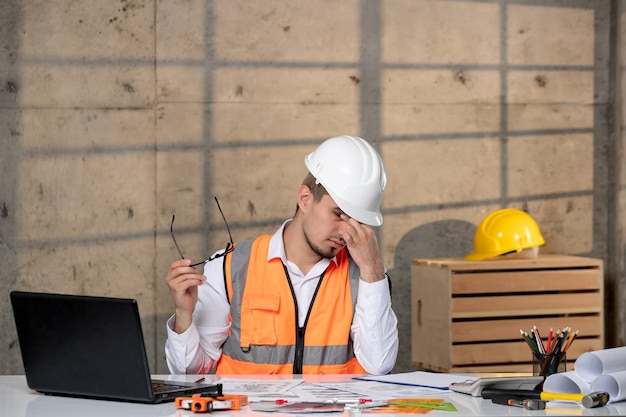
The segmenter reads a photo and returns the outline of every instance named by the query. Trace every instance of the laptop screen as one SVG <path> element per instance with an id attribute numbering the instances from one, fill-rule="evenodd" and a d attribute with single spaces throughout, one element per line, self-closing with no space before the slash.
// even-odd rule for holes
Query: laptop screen
<path id="1" fill-rule="evenodd" d="M 43 393 L 101 397 L 115 399 L 146 400 L 152 397 L 149 367 L 147 361 L 138 307 L 135 300 L 113 298 L 21 292 L 11 292 L 11 298 L 27 382 L 30 388 Z"/>

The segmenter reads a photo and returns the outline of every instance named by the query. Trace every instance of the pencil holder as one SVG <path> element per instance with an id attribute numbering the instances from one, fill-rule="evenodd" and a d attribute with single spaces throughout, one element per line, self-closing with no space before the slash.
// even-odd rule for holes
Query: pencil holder
<path id="1" fill-rule="evenodd" d="M 567 365 L 567 358 L 566 353 L 542 354 L 536 352 L 533 356 L 533 376 L 542 376 L 546 377 L 553 374 L 566 371 Z"/>

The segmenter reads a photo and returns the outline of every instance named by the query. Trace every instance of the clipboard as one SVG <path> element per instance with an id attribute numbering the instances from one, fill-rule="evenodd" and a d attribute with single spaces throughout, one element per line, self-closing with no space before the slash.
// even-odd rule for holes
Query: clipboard
<path id="1" fill-rule="evenodd" d="M 484 387 L 503 389 L 520 390 L 535 390 L 537 386 L 544 382 L 544 376 L 512 376 L 510 377 L 487 377 L 470 380 L 463 382 L 453 382 L 448 386 L 451 391 L 470 395 L 476 397 L 480 397 Z"/>

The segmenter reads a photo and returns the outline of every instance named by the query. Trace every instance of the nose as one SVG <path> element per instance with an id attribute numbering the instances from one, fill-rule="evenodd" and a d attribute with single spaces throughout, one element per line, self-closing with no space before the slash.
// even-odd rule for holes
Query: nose
<path id="1" fill-rule="evenodd" d="M 345 234 L 348 226 L 349 224 L 347 219 L 342 219 L 338 226 L 338 233 L 341 239 L 343 240 Z"/>

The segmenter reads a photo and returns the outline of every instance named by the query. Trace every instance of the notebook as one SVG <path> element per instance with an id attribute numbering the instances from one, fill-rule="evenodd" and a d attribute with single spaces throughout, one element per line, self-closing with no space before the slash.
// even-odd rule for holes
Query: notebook
<path id="1" fill-rule="evenodd" d="M 222 395 L 222 384 L 213 385 L 151 379 L 145 348 L 137 301 L 132 299 L 12 291 L 10 296 L 28 388 L 45 394 L 146 403 L 160 403 L 199 393 L 206 395 Z"/>

